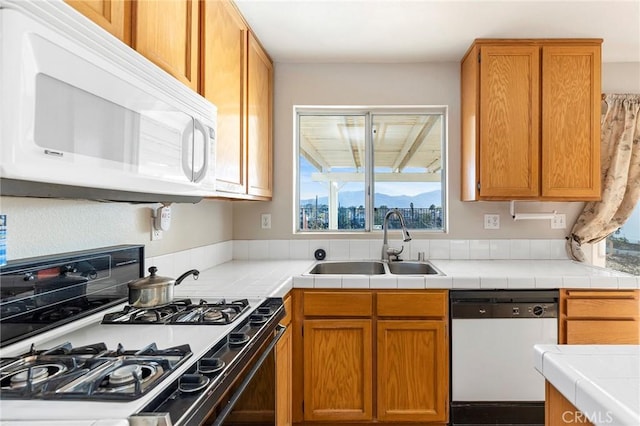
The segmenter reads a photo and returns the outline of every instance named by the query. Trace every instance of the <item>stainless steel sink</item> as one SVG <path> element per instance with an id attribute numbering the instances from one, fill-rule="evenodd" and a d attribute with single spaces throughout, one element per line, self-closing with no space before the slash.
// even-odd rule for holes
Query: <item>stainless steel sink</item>
<path id="1" fill-rule="evenodd" d="M 379 275 L 388 274 L 413 275 L 445 275 L 428 262 L 406 261 L 393 262 L 379 261 L 331 261 L 317 263 L 307 274 L 325 274 L 348 275 L 352 274 L 363 275 Z"/>
<path id="2" fill-rule="evenodd" d="M 389 262 L 387 266 L 391 274 L 412 275 L 442 275 L 442 273 L 429 263 L 425 262 L 399 261 L 401 262 Z"/>
<path id="3" fill-rule="evenodd" d="M 309 274 L 330 274 L 347 275 L 351 274 L 370 275 L 378 275 L 386 273 L 384 263 L 379 261 L 345 261 L 343 262 L 325 262 L 316 264 L 309 272 Z"/>

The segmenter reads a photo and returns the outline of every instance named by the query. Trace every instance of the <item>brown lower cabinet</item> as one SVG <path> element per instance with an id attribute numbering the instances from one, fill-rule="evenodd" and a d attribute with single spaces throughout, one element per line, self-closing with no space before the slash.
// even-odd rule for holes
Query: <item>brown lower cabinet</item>
<path id="1" fill-rule="evenodd" d="M 449 372 L 448 309 L 448 294 L 446 290 L 403 291 L 369 290 L 346 290 L 328 291 L 295 289 L 294 293 L 293 346 L 293 424 L 331 424 L 355 422 L 362 424 L 386 422 L 390 423 L 443 424 L 448 421 Z"/>
<path id="2" fill-rule="evenodd" d="M 640 344 L 640 290 L 607 290 L 565 289 L 560 291 L 560 299 L 561 311 L 559 329 L 559 343 L 564 344 Z"/>
<path id="3" fill-rule="evenodd" d="M 547 381 L 545 384 L 545 426 L 585 425 L 594 426 L 587 418 L 585 414 L 581 412 L 554 387 Z"/>

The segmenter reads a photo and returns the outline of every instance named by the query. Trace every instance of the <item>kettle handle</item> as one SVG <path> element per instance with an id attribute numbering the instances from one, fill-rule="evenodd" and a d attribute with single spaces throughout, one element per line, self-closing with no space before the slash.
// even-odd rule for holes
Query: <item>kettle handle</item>
<path id="1" fill-rule="evenodd" d="M 197 280 L 199 277 L 199 271 L 195 269 L 193 269 L 184 273 L 179 277 L 175 280 L 175 285 L 179 285 L 187 276 L 192 275 L 194 276 L 194 280 Z"/>

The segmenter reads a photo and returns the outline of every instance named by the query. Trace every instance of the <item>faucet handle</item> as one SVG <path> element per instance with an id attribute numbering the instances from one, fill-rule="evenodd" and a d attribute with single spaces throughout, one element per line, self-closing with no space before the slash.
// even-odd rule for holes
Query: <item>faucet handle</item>
<path id="1" fill-rule="evenodd" d="M 395 248 L 391 248 L 391 247 L 387 249 L 387 254 L 389 257 L 390 262 L 391 260 L 391 256 L 395 257 L 394 261 L 398 261 L 401 260 L 399 256 L 403 251 L 404 247 L 403 245 L 400 249 Z"/>

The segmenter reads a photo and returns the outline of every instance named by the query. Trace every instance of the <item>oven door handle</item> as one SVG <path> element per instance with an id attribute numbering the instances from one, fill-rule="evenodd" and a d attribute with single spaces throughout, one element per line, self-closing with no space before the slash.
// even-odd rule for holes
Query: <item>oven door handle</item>
<path id="1" fill-rule="evenodd" d="M 229 414 L 253 378 L 286 330 L 286 327 L 278 324 L 277 328 L 277 332 L 273 339 L 269 344 L 266 349 L 260 356 L 256 362 L 249 371 L 247 375 L 243 380 L 234 394 L 233 394 L 228 403 L 218 416 L 211 426 L 220 426 Z"/>

